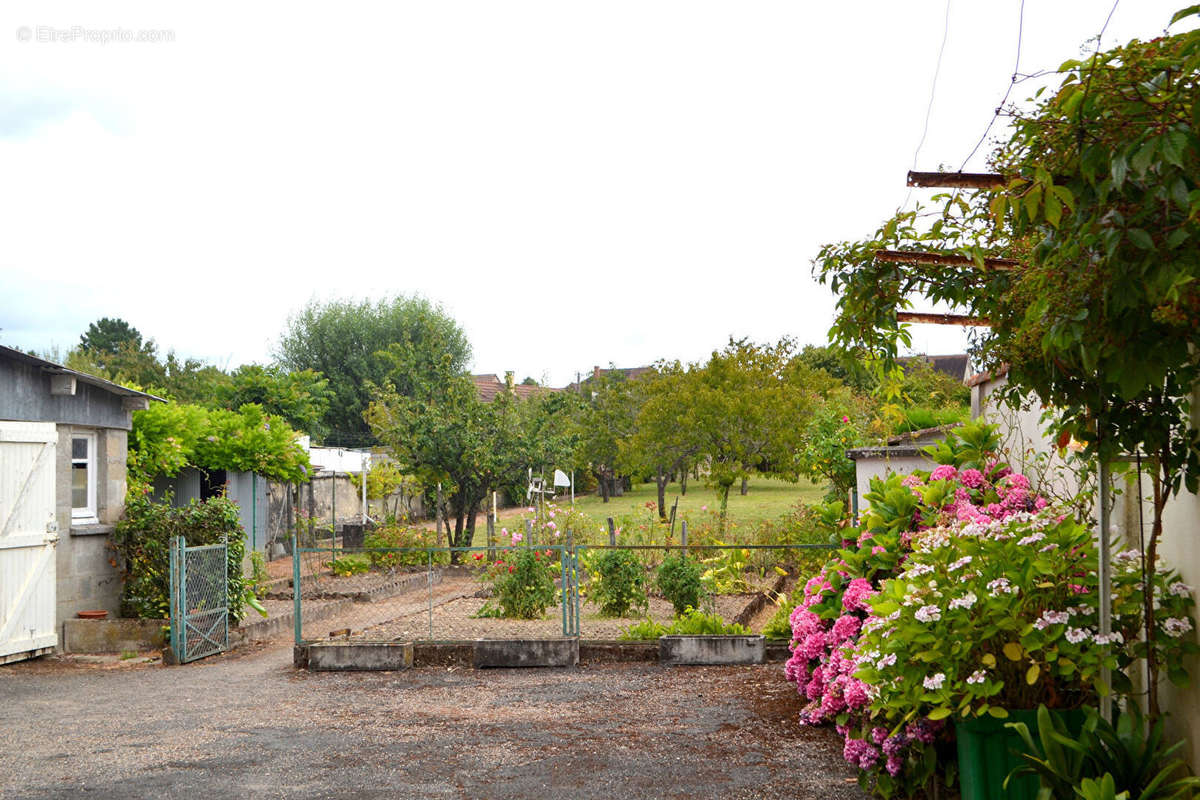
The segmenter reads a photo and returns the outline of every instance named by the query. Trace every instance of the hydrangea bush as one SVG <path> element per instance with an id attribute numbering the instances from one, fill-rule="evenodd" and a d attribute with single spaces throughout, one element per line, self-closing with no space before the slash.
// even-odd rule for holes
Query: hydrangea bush
<path id="1" fill-rule="evenodd" d="M 942 463 L 932 471 L 872 481 L 868 510 L 834 559 L 806 581 L 792 616 L 792 654 L 784 671 L 806 701 L 800 717 L 805 724 L 833 723 L 844 738 L 844 757 L 862 770 L 862 783 L 882 796 L 907 795 L 927 786 L 950 743 L 948 722 L 965 715 L 1003 716 L 1005 708 L 1076 707 L 1110 689 L 1099 682 L 1101 665 L 1113 667 L 1113 690 L 1131 689 L 1121 669 L 1145 654 L 1137 635 L 1141 620 L 1141 566 L 1136 553 L 1115 556 L 1113 634 L 1106 640 L 1097 631 L 1096 554 L 1090 531 L 1051 509 L 1026 478 L 996 460 L 994 431 L 972 423 L 926 453 Z M 1156 583 L 1162 635 L 1157 645 L 1163 663 L 1179 664 L 1181 655 L 1194 651 L 1191 589 L 1170 576 Z M 1172 679 L 1182 683 L 1187 677 L 1178 667 Z"/>

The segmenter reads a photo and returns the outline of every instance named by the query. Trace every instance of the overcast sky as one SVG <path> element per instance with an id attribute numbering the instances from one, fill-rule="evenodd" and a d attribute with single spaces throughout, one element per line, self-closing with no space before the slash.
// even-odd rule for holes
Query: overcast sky
<path id="1" fill-rule="evenodd" d="M 225 366 L 268 361 L 289 315 L 309 301 L 418 293 L 438 303 L 464 327 L 474 348 L 474 371 L 530 375 L 560 386 L 594 365 L 634 366 L 665 358 L 699 361 L 732 336 L 823 343 L 834 312 L 831 294 L 811 280 L 811 260 L 822 243 L 867 235 L 906 199 L 905 176 L 921 138 L 946 12 L 945 0 L 734 2 L 428 1 L 381 5 L 211 4 L 20 3 L 7 1 L 0 15 L 0 343 L 26 348 L 71 347 L 90 321 L 121 316 L 167 349 Z M 951 0 L 949 33 L 918 168 L 958 167 L 983 131 L 1008 83 L 1016 50 L 1019 0 Z M 1107 0 L 1026 0 L 1022 71 L 1056 67 L 1098 32 L 1112 4 Z M 1184 0 L 1127 0 L 1119 5 L 1104 40 L 1110 44 L 1157 35 Z M 917 326 L 914 349 L 930 353 L 962 350 L 958 332 Z M 113 28 L 134 41 L 99 41 Z M 968 168 L 983 166 L 984 147 Z"/>

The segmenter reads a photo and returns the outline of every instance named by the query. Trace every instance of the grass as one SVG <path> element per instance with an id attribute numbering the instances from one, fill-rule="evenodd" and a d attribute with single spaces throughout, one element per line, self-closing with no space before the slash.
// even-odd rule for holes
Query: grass
<path id="1" fill-rule="evenodd" d="M 820 501 L 825 493 L 825 488 L 802 479 L 798 484 L 767 478 L 755 478 L 750 480 L 748 495 L 740 496 L 738 484 L 731 489 L 728 505 L 729 519 L 741 525 L 751 525 L 766 520 L 776 520 L 792 509 L 798 502 L 812 503 Z M 575 507 L 597 521 L 644 508 L 647 502 L 656 503 L 657 493 L 654 483 L 635 484 L 633 491 L 621 497 L 612 497 L 606 505 L 599 495 L 576 496 Z M 704 506 L 715 512 L 719 507 L 717 493 L 695 480 L 689 481 L 687 495 L 681 495 L 679 486 L 676 482 L 667 486 L 666 501 L 668 513 L 677 496 L 679 503 L 677 514 L 681 515 L 686 511 L 698 514 Z M 564 506 L 569 505 L 569 499 L 560 498 L 558 502 Z"/>

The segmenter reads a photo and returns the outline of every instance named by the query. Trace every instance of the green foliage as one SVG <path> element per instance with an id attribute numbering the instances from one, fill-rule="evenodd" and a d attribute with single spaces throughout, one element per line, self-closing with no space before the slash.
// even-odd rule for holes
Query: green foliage
<path id="1" fill-rule="evenodd" d="M 868 439 L 869 410 L 861 400 L 842 390 L 819 402 L 803 428 L 804 435 L 796 452 L 795 461 L 799 470 L 814 481 L 824 481 L 829 487 L 828 501 L 839 501 L 843 509 L 848 508 L 850 491 L 856 484 L 855 464 L 846 454 L 847 450 L 866 444 Z"/>
<path id="2" fill-rule="evenodd" d="M 631 550 L 617 550 L 589 551 L 585 566 L 591 577 L 586 587 L 588 600 L 599 607 L 601 616 L 612 617 L 627 617 L 632 610 L 644 613 L 648 605 L 645 568 Z"/>
<path id="3" fill-rule="evenodd" d="M 372 566 L 372 561 L 368 555 L 346 555 L 326 563 L 335 576 L 345 577 L 368 572 Z"/>
<path id="4" fill-rule="evenodd" d="M 372 386 L 382 386 L 388 379 L 400 396 L 411 396 L 437 375 L 462 373 L 470 359 L 470 346 L 461 328 L 441 308 L 420 297 L 399 296 L 374 302 L 334 301 L 327 303 L 313 301 L 289 319 L 287 328 L 281 337 L 276 355 L 280 364 L 293 371 L 312 370 L 326 377 L 331 400 L 321 419 L 328 433 L 326 443 L 359 445 L 374 437 L 363 416 L 370 402 Z"/>
<path id="5" fill-rule="evenodd" d="M 750 588 L 745 576 L 749 568 L 750 550 L 738 547 L 726 547 L 724 542 L 719 541 L 715 543 L 719 549 L 711 556 L 701 560 L 705 567 L 701 575 L 702 584 L 707 592 L 714 594 L 736 594 L 746 592 Z"/>
<path id="6" fill-rule="evenodd" d="M 791 640 L 793 631 L 790 620 L 790 615 L 798 603 L 791 599 L 787 593 L 779 592 L 774 599 L 776 609 L 773 615 L 763 627 L 762 633 L 765 638 L 776 640 Z"/>
<path id="7" fill-rule="evenodd" d="M 678 614 L 670 626 L 665 626 L 648 618 L 640 622 L 623 629 L 619 638 L 623 640 L 648 640 L 667 635 L 687 635 L 691 636 L 750 635 L 751 631 L 747 627 L 735 623 L 726 625 L 719 615 L 705 613 L 694 608 L 686 608 L 682 614 Z"/>
<path id="8" fill-rule="evenodd" d="M 245 405 L 235 412 L 221 409 L 211 411 L 195 405 L 169 403 L 152 403 L 148 409 L 134 412 L 129 444 L 129 470 L 132 481 L 148 481 L 159 475 L 174 476 L 186 465 L 208 470 L 219 469 L 252 471 L 273 479 L 290 482 L 302 481 L 306 478 L 309 466 L 307 455 L 295 440 L 295 432 L 280 418 L 267 415 L 259 406 Z"/>
<path id="9" fill-rule="evenodd" d="M 139 491 L 127 494 L 124 517 L 117 524 L 112 543 L 125 565 L 125 577 L 122 593 L 122 615 L 153 619 L 167 618 L 170 610 L 169 543 L 176 536 L 183 536 L 188 546 L 219 544 L 228 539 L 227 562 L 229 614 L 232 621 L 243 619 L 245 605 L 257 606 L 251 584 L 243 576 L 244 532 L 240 524 L 237 505 L 223 496 L 200 502 L 193 499 L 186 507 L 172 507 L 169 497 L 162 503 L 154 503 L 147 492 Z"/>
<path id="10" fill-rule="evenodd" d="M 288 372 L 276 367 L 265 367 L 257 365 L 243 365 L 230 374 L 228 382 L 215 387 L 214 397 L 209 401 L 227 409 L 239 409 L 246 404 L 255 403 L 268 414 L 280 417 L 295 429 L 318 438 L 323 434 L 322 421 L 329 408 L 328 381 L 319 374 L 309 369 Z"/>
<path id="11" fill-rule="evenodd" d="M 668 627 L 649 618 L 647 618 L 639 622 L 626 627 L 621 630 L 618 639 L 625 641 L 638 641 L 655 640 L 668 634 Z"/>
<path id="12" fill-rule="evenodd" d="M 924 454 L 936 463 L 950 465 L 960 469 L 977 469 L 982 471 L 995 468 L 990 466 L 995 460 L 995 454 L 999 451 L 1001 442 L 997 427 L 980 419 L 965 424 L 959 428 L 948 431 L 945 439 L 922 449 Z"/>
<path id="13" fill-rule="evenodd" d="M 659 568 L 657 576 L 657 584 L 664 597 L 671 603 L 676 614 L 683 614 L 688 607 L 695 608 L 700 606 L 703 590 L 700 565 L 682 552 L 668 555 Z"/>
<path id="14" fill-rule="evenodd" d="M 97 321 L 89 324 L 87 331 L 80 338 L 80 348 L 96 356 L 114 356 L 127 346 L 131 346 L 136 349 L 142 349 L 143 340 L 140 332 L 123 319 L 104 317 Z"/>
<path id="15" fill-rule="evenodd" d="M 1200 787 L 1200 779 L 1188 776 L 1171 779 L 1186 769 L 1186 763 L 1177 756 L 1185 744 L 1183 740 L 1168 746 L 1164 736 L 1165 720 L 1160 718 L 1151 724 L 1144 720 L 1136 704 L 1132 703 L 1121 712 L 1115 725 L 1104 719 L 1092 708 L 1085 709 L 1086 720 L 1078 736 L 1072 736 L 1063 722 L 1042 706 L 1038 707 L 1036 739 L 1025 723 L 1007 723 L 1024 741 L 1023 766 L 1014 771 L 1004 782 L 1023 774 L 1037 774 L 1042 787 L 1039 797 L 1072 797 L 1074 791 L 1084 798 L 1126 796 L 1140 800 L 1172 800 L 1193 795 Z"/>
<path id="16" fill-rule="evenodd" d="M 689 608 L 681 615 L 677 616 L 668 630 L 668 635 L 750 635 L 751 631 L 747 627 L 736 623 L 726 624 L 720 616 L 714 613 L 706 613 L 694 608 Z"/>
<path id="17" fill-rule="evenodd" d="M 492 582 L 493 596 L 475 616 L 482 617 L 496 617 L 520 619 L 539 619 L 543 617 L 547 608 L 556 603 L 555 579 L 561 574 L 561 566 L 553 551 L 530 548 L 520 548 L 505 553 L 488 568 L 488 577 Z"/>
<path id="18" fill-rule="evenodd" d="M 426 548 L 436 548 L 437 544 L 435 532 L 424 528 L 409 526 L 397 523 L 388 523 L 365 533 L 363 545 L 372 567 L 379 569 L 395 569 L 401 567 L 424 567 L 430 564 L 430 554 Z M 449 555 L 443 550 L 432 553 L 433 564 L 446 564 L 449 560 Z"/>

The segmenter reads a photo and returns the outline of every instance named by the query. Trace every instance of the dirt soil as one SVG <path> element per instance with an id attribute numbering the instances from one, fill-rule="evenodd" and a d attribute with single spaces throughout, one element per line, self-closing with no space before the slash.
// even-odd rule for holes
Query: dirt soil
<path id="1" fill-rule="evenodd" d="M 238 798 L 536 798 L 564 792 L 574 798 L 864 798 L 841 756 L 839 739 L 832 731 L 798 726 L 798 695 L 782 678 L 782 666 L 670 668 L 652 664 L 618 664 L 558 670 L 484 670 L 421 668 L 402 673 L 310 673 L 293 670 L 290 645 L 282 639 L 180 667 L 166 667 L 139 659 L 107 662 L 51 657 L 0 668 L 0 798 Z"/>

